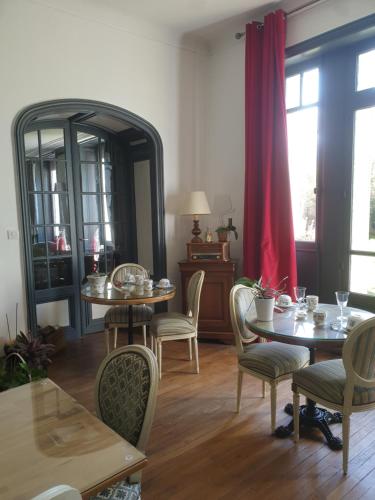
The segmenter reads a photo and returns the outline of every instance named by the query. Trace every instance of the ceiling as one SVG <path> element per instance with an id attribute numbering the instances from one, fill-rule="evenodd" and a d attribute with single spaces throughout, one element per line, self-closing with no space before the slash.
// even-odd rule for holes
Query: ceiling
<path id="1" fill-rule="evenodd" d="M 222 21 L 263 7 L 266 8 L 271 4 L 274 6 L 281 2 L 281 0 L 172 0 L 106 0 L 106 3 L 111 5 L 112 8 L 121 10 L 124 14 L 138 17 L 165 25 L 182 33 L 196 30 Z M 294 0 L 295 3 L 301 3 L 301 0 Z"/>

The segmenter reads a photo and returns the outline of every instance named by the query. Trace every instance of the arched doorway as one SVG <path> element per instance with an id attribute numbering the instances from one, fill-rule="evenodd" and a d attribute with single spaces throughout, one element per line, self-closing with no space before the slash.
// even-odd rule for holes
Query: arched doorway
<path id="1" fill-rule="evenodd" d="M 156 279 L 166 275 L 166 259 L 164 221 L 163 154 L 160 136 L 153 126 L 133 113 L 105 103 L 76 99 L 65 99 L 36 104 L 22 111 L 16 121 L 15 128 L 21 197 L 29 328 L 35 333 L 41 317 L 51 319 L 51 324 L 69 323 L 70 331 L 76 336 L 101 330 L 103 326 L 103 311 L 95 310 L 91 305 L 80 302 L 80 286 L 86 275 L 95 270 L 110 273 L 115 266 L 123 262 L 138 262 L 146 267 Z"/>

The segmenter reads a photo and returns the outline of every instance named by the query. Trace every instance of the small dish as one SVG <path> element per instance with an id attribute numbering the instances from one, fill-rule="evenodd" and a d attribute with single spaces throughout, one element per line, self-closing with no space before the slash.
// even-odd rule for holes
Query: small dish
<path id="1" fill-rule="evenodd" d="M 282 305 L 276 302 L 276 306 L 283 309 L 288 309 L 294 307 L 295 305 L 296 304 L 292 303 L 289 305 Z"/>

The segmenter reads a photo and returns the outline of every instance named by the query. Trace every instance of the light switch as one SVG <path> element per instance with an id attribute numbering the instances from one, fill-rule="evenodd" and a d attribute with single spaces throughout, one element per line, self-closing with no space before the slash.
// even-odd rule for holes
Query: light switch
<path id="1" fill-rule="evenodd" d="M 8 229 L 7 232 L 7 236 L 8 240 L 17 240 L 19 239 L 19 235 L 18 230 L 12 229 Z"/>

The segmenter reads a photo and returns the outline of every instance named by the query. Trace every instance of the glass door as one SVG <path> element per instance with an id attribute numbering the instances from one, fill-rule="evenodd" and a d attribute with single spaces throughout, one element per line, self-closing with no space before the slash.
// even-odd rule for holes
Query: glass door
<path id="1" fill-rule="evenodd" d="M 24 136 L 26 185 L 28 206 L 28 228 L 25 244 L 30 248 L 29 257 L 31 261 L 34 300 L 37 306 L 32 319 L 34 328 L 43 323 L 43 316 L 52 316 L 44 304 L 49 304 L 49 309 L 54 311 L 53 317 L 58 317 L 63 326 L 74 326 L 78 311 L 77 302 L 79 291 L 78 277 L 76 272 L 77 264 L 75 230 L 74 199 L 68 190 L 72 182 L 72 172 L 68 137 L 69 133 L 67 127 L 44 124 L 44 126 L 28 131 Z"/>

